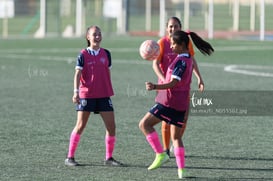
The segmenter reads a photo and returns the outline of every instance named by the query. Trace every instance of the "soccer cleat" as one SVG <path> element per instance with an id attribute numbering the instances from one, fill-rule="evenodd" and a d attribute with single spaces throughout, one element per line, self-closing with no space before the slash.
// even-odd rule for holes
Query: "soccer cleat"
<path id="1" fill-rule="evenodd" d="M 167 154 L 166 152 L 162 152 L 164 153 L 156 154 L 156 157 L 152 164 L 148 167 L 148 170 L 152 170 L 158 168 L 163 164 L 167 162 L 170 158 Z"/>
<path id="2" fill-rule="evenodd" d="M 106 160 L 104 160 L 104 165 L 113 166 L 121 166 L 125 165 L 120 162 L 111 157 L 112 158 L 110 158 Z"/>
<path id="3" fill-rule="evenodd" d="M 183 169 L 178 169 L 178 177 L 179 179 L 183 179 L 183 175 L 185 174 L 185 170 Z"/>
<path id="4" fill-rule="evenodd" d="M 65 161 L 65 165 L 70 166 L 78 166 L 79 165 L 78 162 L 76 162 L 74 158 L 66 158 Z"/>

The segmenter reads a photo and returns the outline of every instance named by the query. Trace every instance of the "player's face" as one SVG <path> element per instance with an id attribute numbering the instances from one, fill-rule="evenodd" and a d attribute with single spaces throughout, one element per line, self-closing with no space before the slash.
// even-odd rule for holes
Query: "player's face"
<path id="1" fill-rule="evenodd" d="M 178 22 L 174 19 L 170 19 L 167 25 L 167 30 L 168 36 L 171 36 L 171 34 L 178 30 L 181 30 L 181 28 Z"/>
<path id="2" fill-rule="evenodd" d="M 171 39 L 170 43 L 171 41 L 170 46 L 170 47 L 174 53 L 175 53 L 179 54 L 180 52 L 180 46 L 174 42 L 172 38 Z"/>
<path id="3" fill-rule="evenodd" d="M 101 30 L 99 28 L 95 27 L 93 28 L 91 28 L 88 33 L 87 36 L 87 38 L 90 42 L 91 47 L 98 47 L 96 48 L 100 47 L 100 43 L 102 39 L 102 37 Z"/>
<path id="4" fill-rule="evenodd" d="M 172 38 L 171 39 L 171 48 L 174 53 L 179 53 L 178 50 L 178 45 L 174 42 Z"/>

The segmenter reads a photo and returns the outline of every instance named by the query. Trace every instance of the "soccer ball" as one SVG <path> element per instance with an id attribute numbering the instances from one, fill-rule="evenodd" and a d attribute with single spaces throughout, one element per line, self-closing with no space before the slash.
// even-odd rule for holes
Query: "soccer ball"
<path id="1" fill-rule="evenodd" d="M 145 60 L 154 60 L 158 57 L 160 53 L 160 49 L 158 43 L 156 41 L 152 40 L 146 40 L 140 45 L 139 52 L 141 57 Z"/>

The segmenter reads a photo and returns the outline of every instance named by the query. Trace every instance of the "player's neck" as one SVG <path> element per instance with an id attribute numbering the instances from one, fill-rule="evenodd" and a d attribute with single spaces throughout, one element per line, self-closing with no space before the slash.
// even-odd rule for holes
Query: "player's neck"
<path id="1" fill-rule="evenodd" d="M 182 50 L 177 54 L 189 54 L 189 51 L 187 50 Z"/>
<path id="2" fill-rule="evenodd" d="M 100 49 L 100 46 L 94 46 L 90 45 L 89 47 L 93 50 L 97 50 L 96 51 Z"/>

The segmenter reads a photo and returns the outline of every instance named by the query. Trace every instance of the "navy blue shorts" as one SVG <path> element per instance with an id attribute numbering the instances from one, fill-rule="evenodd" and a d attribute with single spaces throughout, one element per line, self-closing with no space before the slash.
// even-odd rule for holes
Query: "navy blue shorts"
<path id="1" fill-rule="evenodd" d="M 114 111 L 111 99 L 108 97 L 106 98 L 81 98 L 80 100 L 80 104 L 77 104 L 76 107 L 76 111 L 84 111 L 97 113 L 107 111 Z"/>
<path id="2" fill-rule="evenodd" d="M 181 128 L 184 123 L 184 119 L 185 113 L 187 111 L 178 111 L 172 108 L 167 107 L 162 105 L 163 104 L 156 103 L 150 110 L 149 112 L 159 119 L 165 121 L 166 123 L 174 125 Z"/>

